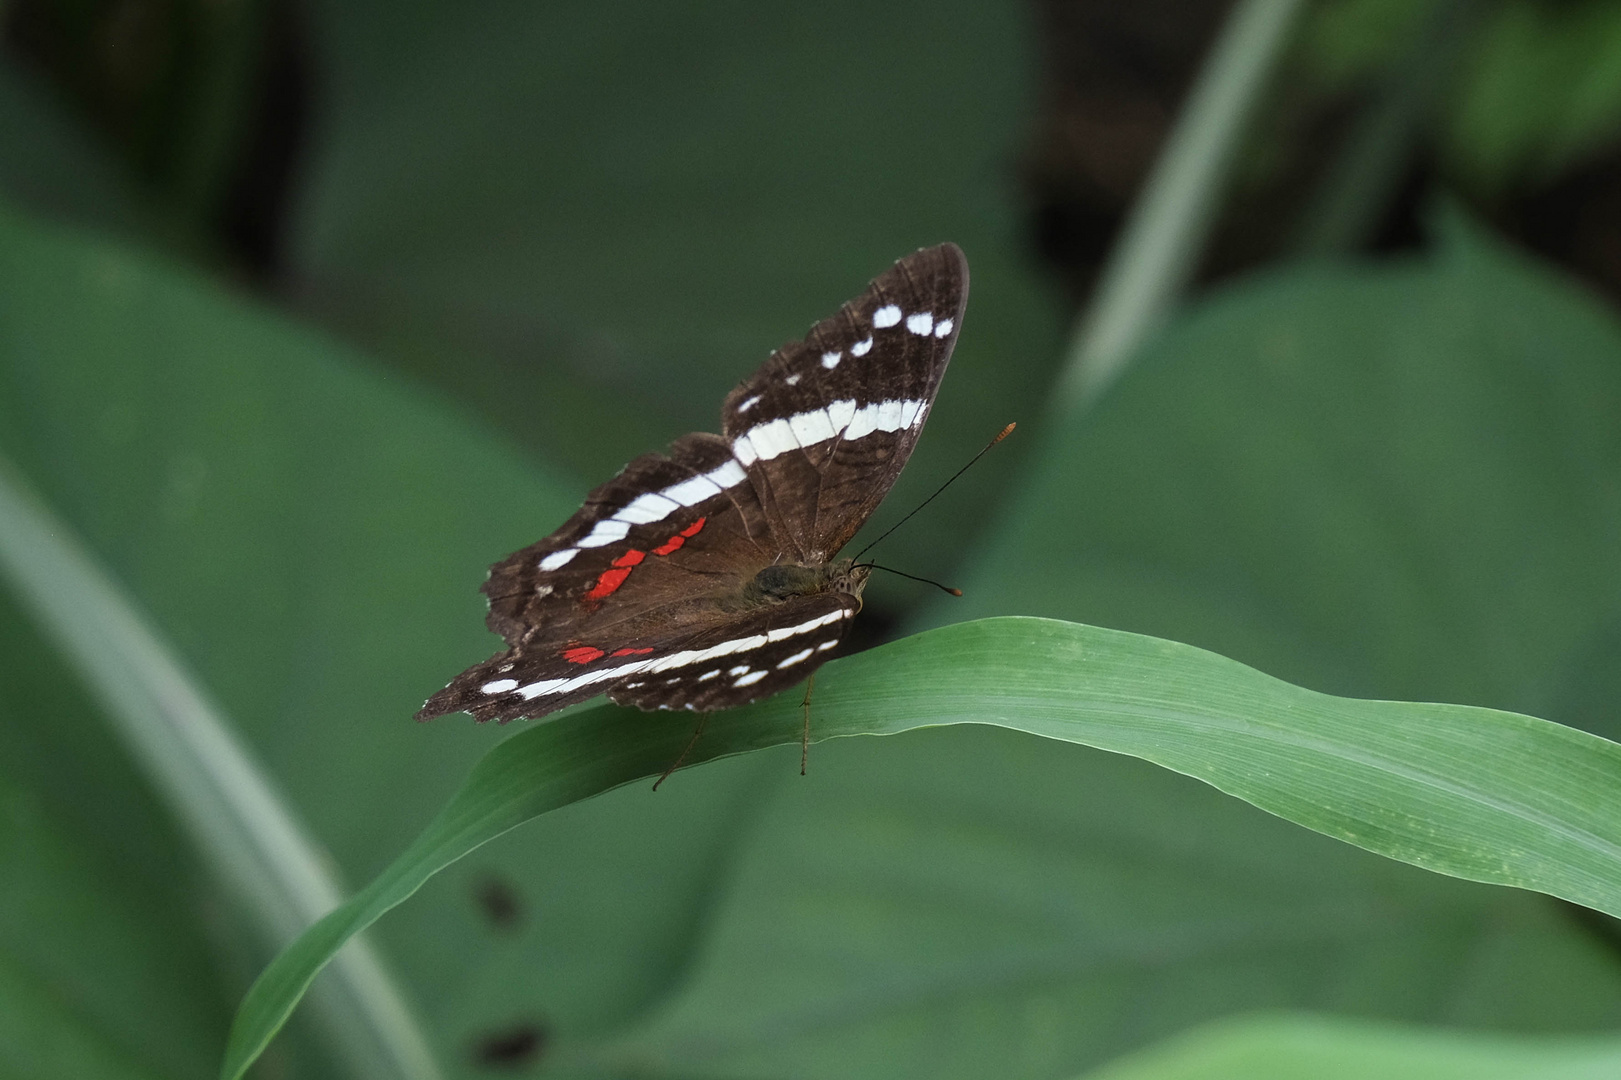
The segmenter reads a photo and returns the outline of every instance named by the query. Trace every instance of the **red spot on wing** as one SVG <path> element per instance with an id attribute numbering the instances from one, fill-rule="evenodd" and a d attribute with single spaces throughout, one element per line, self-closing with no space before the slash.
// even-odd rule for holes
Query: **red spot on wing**
<path id="1" fill-rule="evenodd" d="M 614 657 L 618 657 L 630 655 L 640 655 L 655 652 L 654 648 L 650 647 L 646 648 L 631 648 L 627 647 L 616 650 L 609 655 Z"/>
<path id="2" fill-rule="evenodd" d="M 603 650 L 589 646 L 574 646 L 562 651 L 561 656 L 570 663 L 581 664 L 589 663 L 605 655 Z"/>
<path id="3" fill-rule="evenodd" d="M 583 602 L 601 601 L 621 586 L 628 577 L 632 569 L 645 559 L 647 552 L 632 549 L 613 561 L 610 569 L 602 572 L 593 588 L 584 595 Z"/>
<path id="4" fill-rule="evenodd" d="M 688 539 L 694 536 L 703 529 L 707 519 L 702 517 L 685 530 L 669 538 L 664 544 L 652 549 L 653 555 L 666 556 L 681 548 Z"/>

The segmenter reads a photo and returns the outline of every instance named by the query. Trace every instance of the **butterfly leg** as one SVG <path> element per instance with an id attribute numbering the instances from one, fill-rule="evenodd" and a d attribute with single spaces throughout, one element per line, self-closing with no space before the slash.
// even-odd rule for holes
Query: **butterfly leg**
<path id="1" fill-rule="evenodd" d="M 806 775 L 810 729 L 810 706 L 812 694 L 814 687 L 814 672 L 808 679 L 806 693 L 802 701 L 803 718 L 801 776 Z"/>
<path id="2" fill-rule="evenodd" d="M 704 712 L 699 714 L 699 719 L 696 727 L 692 735 L 679 755 L 652 786 L 654 791 L 682 764 L 698 740 L 705 726 L 709 714 Z"/>

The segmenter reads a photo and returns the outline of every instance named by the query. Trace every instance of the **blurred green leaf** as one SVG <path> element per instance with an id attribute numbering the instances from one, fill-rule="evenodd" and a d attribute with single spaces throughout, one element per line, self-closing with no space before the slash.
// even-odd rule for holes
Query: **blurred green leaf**
<path id="1" fill-rule="evenodd" d="M 1621 916 L 1621 746 L 1584 733 L 1515 714 L 1457 706 L 1336 699 L 1296 688 L 1213 654 L 1170 642 L 1053 621 L 1017 619 L 960 624 L 862 654 L 832 667 L 817 698 L 819 738 L 888 733 L 955 723 L 986 723 L 1138 756 L 1192 776 L 1300 824 L 1402 861 L 1468 879 L 1537 889 Z M 255 985 L 238 1014 L 222 1076 L 235 1080 L 265 1046 L 315 975 L 344 940 L 405 899 L 439 869 L 529 818 L 638 778 L 656 775 L 681 749 L 685 733 L 654 717 L 606 707 L 536 726 L 494 748 L 447 807 L 385 873 L 287 949 Z M 783 694 L 763 704 L 715 714 L 692 755 L 696 761 L 794 741 L 798 703 Z M 751 962 L 771 964 L 758 941 Z"/>
<path id="2" fill-rule="evenodd" d="M 1424 30 L 1426 18 L 1439 0 L 1327 0 L 1314 6 L 1298 42 L 1305 61 L 1300 76 L 1334 91 L 1356 81 L 1368 79 L 1398 60 Z"/>
<path id="3" fill-rule="evenodd" d="M 1478 33 L 1457 91 L 1443 146 L 1460 178 L 1492 195 L 1515 183 L 1544 181 L 1599 146 L 1612 144 L 1621 130 L 1621 8 L 1604 0 L 1551 4 L 1525 0 L 1507 0 L 1497 5 Z"/>
<path id="4" fill-rule="evenodd" d="M 1611 1039 L 1513 1039 L 1303 1016 L 1252 1017 L 1213 1025 L 1085 1075 L 1087 1080 L 1291 1080 L 1308 1076 L 1318 1080 L 1509 1080 L 1604 1080 L 1621 1070 L 1621 1048 Z"/>
<path id="5" fill-rule="evenodd" d="M 59 813 L 37 770 L 31 778 L 0 775 L 0 1074 L 44 1080 L 77 1080 L 81 1078 L 207 1077 L 228 1022 L 227 996 L 201 940 L 172 909 L 190 877 L 170 856 L 167 869 L 183 876 L 168 885 L 119 857 L 99 838 L 77 834 L 67 815 Z M 132 836 L 133 846 L 150 856 L 151 838 Z M 22 656 L 21 642 L 7 638 L 7 656 Z M 18 749 L 16 738 L 6 737 L 6 750 Z M 19 763 L 8 756 L 6 774 Z"/>

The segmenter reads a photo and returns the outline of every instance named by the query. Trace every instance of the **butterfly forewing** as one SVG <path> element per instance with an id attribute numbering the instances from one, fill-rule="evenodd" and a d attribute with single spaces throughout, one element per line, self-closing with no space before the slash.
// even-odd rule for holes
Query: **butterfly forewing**
<path id="1" fill-rule="evenodd" d="M 723 429 L 737 459 L 745 465 L 772 527 L 807 561 L 827 561 L 850 540 L 890 489 L 913 449 L 945 371 L 960 327 L 969 282 L 966 261 L 954 244 L 923 250 L 895 265 L 837 313 L 814 326 L 805 339 L 782 347 L 748 380 L 730 393 L 723 407 Z"/>
<path id="2" fill-rule="evenodd" d="M 685 436 L 670 447 L 667 455 L 645 454 L 591 493 L 580 510 L 555 533 L 495 564 L 483 588 L 491 603 L 486 623 L 512 646 L 578 637 L 582 632 L 646 616 L 650 609 L 680 605 L 709 592 L 732 590 L 779 555 L 754 491 L 723 438 L 702 433 Z"/>
<path id="3" fill-rule="evenodd" d="M 468 670 L 424 704 L 419 719 L 463 709 L 481 720 L 538 717 L 604 692 L 617 702 L 650 708 L 720 709 L 756 700 L 800 681 L 831 654 L 858 608 L 862 577 L 832 572 L 827 564 L 864 523 L 894 482 L 916 442 L 949 359 L 966 300 L 967 268 L 960 250 L 948 243 L 904 258 L 800 341 L 783 347 L 724 401 L 723 436 L 699 433 L 678 439 L 665 454 L 643 455 L 589 495 L 581 509 L 555 533 L 494 565 L 484 588 L 490 602 L 487 625 L 506 640 L 505 651 Z M 768 567 L 794 570 L 792 588 L 761 588 L 755 578 Z"/>

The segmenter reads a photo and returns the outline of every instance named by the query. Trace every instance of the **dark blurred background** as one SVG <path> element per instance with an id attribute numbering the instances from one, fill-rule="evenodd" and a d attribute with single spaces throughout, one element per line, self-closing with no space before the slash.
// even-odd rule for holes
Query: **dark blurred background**
<path id="1" fill-rule="evenodd" d="M 1621 277 L 1616 249 L 1621 78 L 1614 70 L 1621 14 L 1602 0 L 1335 0 L 1313 5 L 1256 132 L 1219 236 L 1203 262 L 1207 281 L 1316 245 L 1385 252 L 1421 243 L 1416 217 L 1426 195 L 1442 185 L 1503 231 L 1615 297 Z M 425 10 L 350 5 L 352 17 L 289 2 L 186 3 L 179 0 L 10 0 L 3 14 L 12 134 L 4 181 L 14 199 L 68 219 L 115 225 L 168 242 L 271 294 L 300 295 L 299 266 L 289 251 L 300 195 L 342 109 L 344 84 L 357 76 L 333 32 L 370 37 L 381 62 L 399 28 Z M 1079 305 L 1230 3 L 1154 0 L 1135 4 L 1056 2 L 1032 4 L 1034 111 L 1006 168 L 1017 188 L 1027 248 Z M 1353 154 L 1383 182 L 1333 234 L 1317 219 L 1335 171 Z M 500 19 L 499 5 L 475 5 L 464 17 Z"/>

